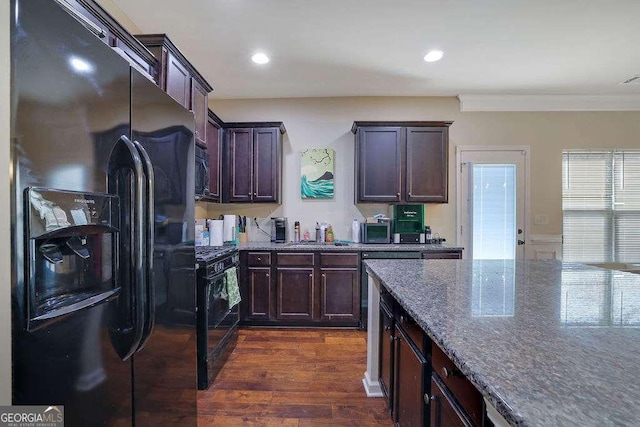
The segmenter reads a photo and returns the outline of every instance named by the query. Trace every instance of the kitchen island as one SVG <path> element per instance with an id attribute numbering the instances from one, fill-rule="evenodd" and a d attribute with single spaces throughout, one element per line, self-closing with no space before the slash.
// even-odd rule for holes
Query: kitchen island
<path id="1" fill-rule="evenodd" d="M 601 426 L 640 425 L 640 275 L 556 261 L 388 260 L 372 260 L 364 262 L 370 276 L 369 325 L 380 325 L 380 291 L 389 293 L 401 308 L 424 332 L 430 341 L 434 355 L 441 350 L 480 393 L 485 400 L 511 425 L 530 426 Z M 379 374 L 379 346 L 378 330 L 372 326 L 368 332 L 368 362 L 364 382 L 368 392 L 375 389 Z M 434 369 L 433 376 L 444 376 Z"/>

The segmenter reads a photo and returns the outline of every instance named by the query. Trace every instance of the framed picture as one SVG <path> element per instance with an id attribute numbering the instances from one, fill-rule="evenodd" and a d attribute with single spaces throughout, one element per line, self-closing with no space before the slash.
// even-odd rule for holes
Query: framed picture
<path id="1" fill-rule="evenodd" d="M 334 197 L 334 149 L 308 149 L 301 152 L 301 198 L 306 199 L 325 199 Z"/>

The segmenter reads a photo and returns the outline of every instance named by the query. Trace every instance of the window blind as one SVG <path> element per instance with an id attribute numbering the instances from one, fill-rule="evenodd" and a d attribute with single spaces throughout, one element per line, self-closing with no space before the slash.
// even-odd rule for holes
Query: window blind
<path id="1" fill-rule="evenodd" d="M 565 150 L 563 154 L 562 166 L 563 171 L 563 258 L 568 261 L 589 262 L 619 262 L 630 263 L 640 261 L 640 151 L 573 151 Z"/>

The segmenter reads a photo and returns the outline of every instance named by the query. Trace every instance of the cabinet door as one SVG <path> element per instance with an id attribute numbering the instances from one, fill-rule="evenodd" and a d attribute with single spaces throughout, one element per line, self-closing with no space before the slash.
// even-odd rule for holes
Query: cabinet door
<path id="1" fill-rule="evenodd" d="M 279 130 L 275 128 L 256 128 L 253 130 L 254 146 L 254 170 L 253 201 L 260 202 L 277 202 L 279 198 L 279 185 L 280 149 Z"/>
<path id="2" fill-rule="evenodd" d="M 277 268 L 277 298 L 276 311 L 278 320 L 297 320 L 308 321 L 313 320 L 314 292 L 314 268 Z"/>
<path id="3" fill-rule="evenodd" d="M 330 269 L 326 268 L 320 270 L 321 288 L 321 316 L 323 321 L 358 322 L 360 315 L 360 290 L 358 269 Z"/>
<path id="4" fill-rule="evenodd" d="M 380 350 L 379 359 L 380 363 L 379 368 L 379 380 L 382 391 L 386 399 L 388 411 L 392 413 L 393 391 L 393 382 L 394 378 L 393 374 L 394 356 L 393 352 L 394 330 L 394 320 L 390 310 L 385 304 L 381 302 L 380 307 L 380 323 L 379 334 Z"/>
<path id="5" fill-rule="evenodd" d="M 425 401 L 427 374 L 427 361 L 410 340 L 401 327 L 396 324 L 395 331 L 396 340 L 395 359 L 395 369 L 396 379 L 394 392 L 396 420 L 397 424 L 401 426 L 421 427 L 427 424 L 427 405 Z"/>
<path id="6" fill-rule="evenodd" d="M 248 309 L 247 318 L 253 320 L 269 320 L 271 311 L 271 280 L 269 267 L 250 267 L 248 270 Z"/>
<path id="7" fill-rule="evenodd" d="M 205 147 L 207 139 L 206 139 L 208 108 L 207 92 L 199 85 L 195 79 L 191 78 L 191 98 L 190 109 L 194 112 L 195 128 L 195 142 Z"/>
<path id="8" fill-rule="evenodd" d="M 357 138 L 358 142 L 356 159 L 357 165 L 357 202 L 397 202 L 401 200 L 401 169 L 402 147 L 402 127 L 375 127 L 367 128 L 363 127 L 358 130 Z"/>
<path id="9" fill-rule="evenodd" d="M 430 427 L 472 427 L 473 425 L 466 416 L 449 393 L 444 385 L 435 374 L 431 380 L 431 395 Z"/>
<path id="10" fill-rule="evenodd" d="M 190 100 L 191 78 L 185 67 L 171 53 L 167 52 L 166 75 L 166 92 L 184 107 L 190 110 Z"/>
<path id="11" fill-rule="evenodd" d="M 405 176 L 406 202 L 437 202 L 446 203 L 448 199 L 447 183 L 448 163 L 448 127 L 415 127 L 406 129 L 406 160 Z"/>
<path id="12" fill-rule="evenodd" d="M 228 159 L 225 166 L 228 168 L 228 179 L 222 184 L 228 187 L 226 201 L 233 202 L 246 202 L 252 200 L 253 188 L 252 189 L 253 171 L 252 161 L 253 153 L 252 128 L 234 128 L 227 131 L 227 147 Z"/>
<path id="13" fill-rule="evenodd" d="M 220 200 L 221 150 L 221 126 L 214 121 L 208 118 L 207 123 L 206 139 L 207 141 L 207 149 L 209 156 L 209 168 L 210 172 L 209 191 L 209 198 L 218 201 Z"/>

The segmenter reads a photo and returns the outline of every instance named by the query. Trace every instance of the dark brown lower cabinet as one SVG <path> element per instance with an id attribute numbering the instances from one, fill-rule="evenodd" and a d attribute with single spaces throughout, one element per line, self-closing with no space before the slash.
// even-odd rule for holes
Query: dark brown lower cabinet
<path id="1" fill-rule="evenodd" d="M 242 298 L 240 318 L 243 325 L 250 326 L 358 326 L 360 319 L 360 258 L 358 252 L 325 252 L 309 250 L 304 252 L 284 251 L 240 251 L 240 286 Z"/>
<path id="2" fill-rule="evenodd" d="M 324 268 L 320 269 L 321 293 L 321 317 L 323 321 L 350 321 L 357 322 L 360 316 L 359 275 L 358 268 Z"/>
<path id="3" fill-rule="evenodd" d="M 247 281 L 248 299 L 249 304 L 246 304 L 248 318 L 255 319 L 269 319 L 271 314 L 271 286 L 270 267 L 248 267 Z"/>
<path id="4" fill-rule="evenodd" d="M 428 396 L 426 402 L 424 397 L 428 395 L 428 386 L 427 381 L 428 367 L 427 360 L 405 332 L 402 327 L 396 324 L 395 329 L 395 376 L 394 398 L 395 404 L 395 421 L 397 425 L 404 427 L 423 427 L 428 425 Z"/>
<path id="5" fill-rule="evenodd" d="M 379 382 L 387 404 L 388 412 L 392 412 L 393 399 L 394 361 L 394 354 L 393 343 L 395 338 L 394 331 L 394 319 L 391 309 L 381 301 L 380 308 L 380 316 L 379 341 L 380 345 L 379 362 Z"/>
<path id="6" fill-rule="evenodd" d="M 276 291 L 277 303 L 276 302 L 277 311 L 276 318 L 279 320 L 312 320 L 314 317 L 314 268 L 285 268 L 277 267 Z"/>
<path id="7" fill-rule="evenodd" d="M 437 375 L 433 374 L 431 381 L 431 411 L 430 415 L 431 427 L 473 427 L 474 425 L 468 418 L 464 412 L 459 406 L 453 397 Z"/>

